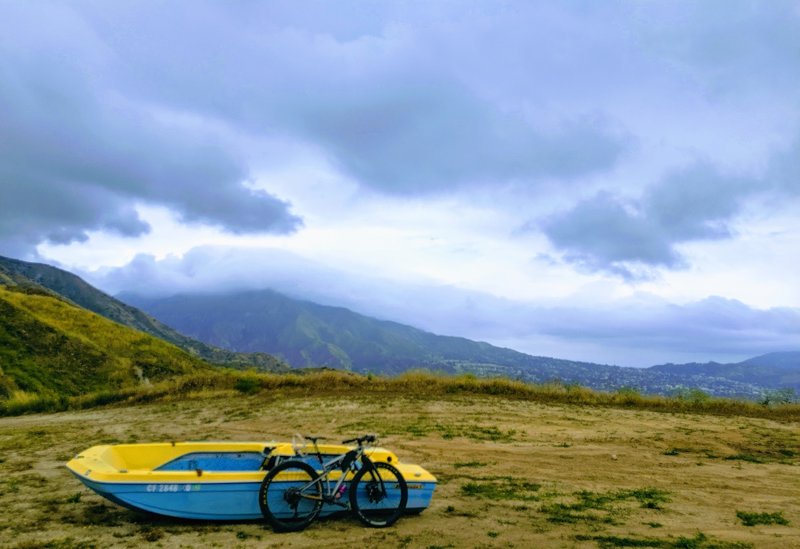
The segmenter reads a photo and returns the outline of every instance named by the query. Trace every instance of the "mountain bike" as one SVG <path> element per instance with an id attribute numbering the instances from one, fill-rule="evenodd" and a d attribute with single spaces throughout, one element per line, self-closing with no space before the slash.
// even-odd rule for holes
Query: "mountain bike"
<path id="1" fill-rule="evenodd" d="M 262 482 L 259 492 L 259 504 L 263 515 L 276 532 L 301 531 L 317 518 L 324 504 L 350 511 L 364 524 L 371 527 L 388 527 L 398 520 L 405 510 L 408 498 L 408 486 L 401 473 L 389 463 L 372 461 L 366 452 L 377 439 L 373 434 L 343 441 L 344 444 L 356 443 L 356 447 L 325 462 L 317 444 L 318 437 L 304 437 L 312 442 L 320 470 L 303 460 L 301 452 L 296 448 L 297 457 L 281 463 L 270 470 Z"/>

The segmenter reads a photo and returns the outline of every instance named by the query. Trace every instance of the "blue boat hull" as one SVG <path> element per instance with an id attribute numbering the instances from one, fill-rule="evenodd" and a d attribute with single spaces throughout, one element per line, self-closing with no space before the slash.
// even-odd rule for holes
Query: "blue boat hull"
<path id="1" fill-rule="evenodd" d="M 75 474 L 86 486 L 107 499 L 129 509 L 182 519 L 231 521 L 263 519 L 258 502 L 260 482 L 242 482 L 230 483 L 212 482 L 176 483 L 117 483 L 97 482 Z M 435 487 L 435 483 L 427 482 L 411 483 L 406 512 L 415 513 L 424 510 L 430 503 Z M 324 504 L 319 516 L 324 516 L 343 511 L 341 506 Z"/>

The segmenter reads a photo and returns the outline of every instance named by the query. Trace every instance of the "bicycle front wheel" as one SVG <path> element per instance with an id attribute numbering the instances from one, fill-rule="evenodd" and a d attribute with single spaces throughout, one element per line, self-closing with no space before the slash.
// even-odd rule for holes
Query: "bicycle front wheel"
<path id="1" fill-rule="evenodd" d="M 322 485 L 315 470 L 308 464 L 298 461 L 287 461 L 275 467 L 267 474 L 262 482 L 259 492 L 259 504 L 263 515 L 275 531 L 283 532 L 298 531 L 307 527 L 319 514 L 322 504 Z"/>
<path id="2" fill-rule="evenodd" d="M 406 507 L 408 495 L 407 483 L 400 472 L 390 464 L 382 462 L 374 462 L 365 465 L 357 472 L 351 484 L 350 491 L 350 503 L 352 511 L 365 525 L 372 527 L 387 527 L 396 522 L 403 513 Z"/>

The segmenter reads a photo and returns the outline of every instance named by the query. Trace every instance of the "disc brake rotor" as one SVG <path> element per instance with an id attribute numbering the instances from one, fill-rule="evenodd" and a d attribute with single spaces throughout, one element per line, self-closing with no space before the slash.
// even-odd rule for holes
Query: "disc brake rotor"
<path id="1" fill-rule="evenodd" d="M 376 503 L 381 501 L 384 497 L 380 487 L 379 483 L 375 481 L 370 481 L 366 486 L 366 490 L 368 498 L 371 503 Z"/>

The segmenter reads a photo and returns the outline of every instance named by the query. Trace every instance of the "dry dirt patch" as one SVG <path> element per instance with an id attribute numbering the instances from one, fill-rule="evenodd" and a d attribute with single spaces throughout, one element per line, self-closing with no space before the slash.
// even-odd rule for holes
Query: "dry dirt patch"
<path id="1" fill-rule="evenodd" d="M 283 393 L 244 397 L 232 395 L 77 412 L 0 419 L 0 544 L 4 547 L 139 547 L 144 541 L 162 547 L 338 546 L 439 547 L 800 547 L 800 432 L 798 426 L 769 420 L 541 404 L 497 397 L 461 397 L 430 399 L 387 395 L 325 396 Z M 368 432 L 380 433 L 384 445 L 396 451 L 402 460 L 420 463 L 439 477 L 440 484 L 431 507 L 421 515 L 406 517 L 388 530 L 370 530 L 347 518 L 321 521 L 301 533 L 276 535 L 258 522 L 225 524 L 156 519 L 123 509 L 89 492 L 62 465 L 75 453 L 93 444 L 171 440 L 285 440 L 296 432 L 322 435 L 334 440 Z M 784 521 L 746 526 L 736 512 L 752 517 L 781 517 Z"/>

